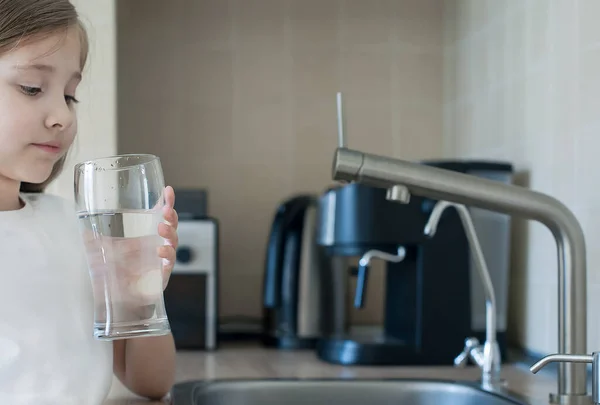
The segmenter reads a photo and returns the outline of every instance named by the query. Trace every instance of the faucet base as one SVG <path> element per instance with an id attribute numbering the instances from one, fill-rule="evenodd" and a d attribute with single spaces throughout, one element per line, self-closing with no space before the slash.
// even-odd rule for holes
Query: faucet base
<path id="1" fill-rule="evenodd" d="M 553 393 L 549 395 L 549 403 L 553 405 L 592 405 L 593 403 L 591 396 L 587 395 L 559 395 Z"/>
<path id="2" fill-rule="evenodd" d="M 482 387 L 487 390 L 500 390 L 508 388 L 508 381 L 498 376 L 494 377 L 486 376 L 484 375 L 480 381 Z"/>

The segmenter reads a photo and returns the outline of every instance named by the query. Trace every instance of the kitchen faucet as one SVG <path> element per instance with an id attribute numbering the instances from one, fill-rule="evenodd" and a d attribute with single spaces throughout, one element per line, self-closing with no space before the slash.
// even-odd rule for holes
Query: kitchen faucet
<path id="1" fill-rule="evenodd" d="M 336 149 L 332 169 L 332 179 L 341 182 L 356 182 L 387 189 L 387 198 L 402 203 L 408 202 L 411 194 L 437 200 L 444 200 L 523 217 L 541 222 L 552 232 L 557 244 L 559 305 L 558 334 L 558 352 L 562 354 L 579 355 L 586 352 L 586 313 L 587 309 L 586 274 L 586 247 L 582 229 L 573 213 L 561 202 L 547 195 L 521 187 L 399 159 L 361 152 L 345 147 L 341 136 L 340 146 Z M 566 405 L 575 405 L 587 400 L 586 367 L 584 363 L 559 363 L 557 393 L 549 396 L 552 403 Z"/>
<path id="2" fill-rule="evenodd" d="M 485 258 L 474 227 L 470 213 L 466 206 L 446 201 L 439 201 L 435 205 L 425 226 L 424 233 L 430 237 L 435 236 L 439 222 L 446 208 L 451 207 L 456 208 L 467 237 L 469 248 L 480 278 L 484 287 L 486 299 L 486 340 L 483 347 L 475 337 L 466 338 L 464 350 L 455 360 L 455 366 L 464 366 L 470 357 L 482 370 L 482 386 L 493 389 L 501 387 L 503 383 L 500 376 L 501 364 L 501 358 L 496 336 L 496 302 L 494 290 Z"/>
<path id="3" fill-rule="evenodd" d="M 555 362 L 581 363 L 586 364 L 592 364 L 592 394 L 591 401 L 585 402 L 583 403 L 591 403 L 595 405 L 600 404 L 600 352 L 595 352 L 590 355 L 572 355 L 554 354 L 546 356 L 529 368 L 534 373 L 536 373 L 546 365 Z"/>

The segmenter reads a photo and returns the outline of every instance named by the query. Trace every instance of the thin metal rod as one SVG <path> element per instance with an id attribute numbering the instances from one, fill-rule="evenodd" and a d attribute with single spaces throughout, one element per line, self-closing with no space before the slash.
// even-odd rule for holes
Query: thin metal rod
<path id="1" fill-rule="evenodd" d="M 345 147 L 344 124 L 343 126 L 343 114 L 342 93 L 338 91 L 337 96 L 337 117 L 338 139 L 338 147 Z"/>
<path id="2" fill-rule="evenodd" d="M 378 258 L 385 261 L 397 263 L 401 262 L 405 259 L 406 255 L 406 249 L 402 246 L 398 248 L 397 255 L 393 255 L 385 252 L 373 249 L 368 251 L 363 255 L 359 261 L 360 266 L 369 266 L 371 259 Z"/>

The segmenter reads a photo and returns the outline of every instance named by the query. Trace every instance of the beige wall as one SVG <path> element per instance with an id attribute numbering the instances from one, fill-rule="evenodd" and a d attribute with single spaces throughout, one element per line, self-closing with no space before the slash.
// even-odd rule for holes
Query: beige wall
<path id="1" fill-rule="evenodd" d="M 385 1 L 297 0 L 194 0 L 118 0 L 118 52 L 119 152 L 150 152 L 161 156 L 167 182 L 176 187 L 207 187 L 210 194 L 210 211 L 222 224 L 222 262 L 221 315 L 260 315 L 263 265 L 268 232 L 277 204 L 297 192 L 320 193 L 330 182 L 330 169 L 337 140 L 335 95 L 338 90 L 344 93 L 347 142 L 354 148 L 411 159 L 436 158 L 442 154 L 442 3 L 436 0 Z M 380 320 L 382 294 L 368 292 L 367 308 L 358 320 L 376 321 Z M 369 288 L 380 289 L 382 272 L 378 272 Z"/>
<path id="2" fill-rule="evenodd" d="M 72 3 L 76 6 L 90 37 L 90 56 L 88 64 L 84 72 L 84 78 L 77 92 L 77 96 L 80 101 L 77 107 L 79 131 L 63 173 L 48 189 L 49 193 L 60 195 L 69 199 L 73 199 L 73 165 L 78 162 L 93 158 L 115 154 L 117 143 L 116 88 L 116 31 L 115 0 L 72 0 Z"/>
<path id="3" fill-rule="evenodd" d="M 596 350 L 600 342 L 597 309 L 600 304 L 600 259 L 597 246 L 600 241 L 600 218 L 596 213 L 600 198 L 598 187 L 597 151 L 600 146 L 598 113 L 600 109 L 600 27 L 596 22 L 600 9 L 598 0 L 561 1 L 485 1 L 450 0 L 445 2 L 444 101 L 444 140 L 446 154 L 464 157 L 486 157 L 512 160 L 519 170 L 525 172 L 530 188 L 547 193 L 563 201 L 575 213 L 582 225 L 587 239 L 588 258 L 588 350 Z M 537 223 L 517 226 L 515 237 L 519 250 L 514 260 L 511 329 L 516 340 L 531 350 L 539 352 L 553 352 L 557 350 L 557 265 L 555 245 L 549 231 Z"/>
<path id="4" fill-rule="evenodd" d="M 593 164 L 598 144 L 596 135 L 600 77 L 600 29 L 593 23 L 600 10 L 595 0 L 580 0 L 575 2 L 447 0 L 367 1 L 270 0 L 195 1 L 119 0 L 117 11 L 113 0 L 75 0 L 91 35 L 92 57 L 79 93 L 80 131 L 66 171 L 49 191 L 72 199 L 72 163 L 117 152 L 123 152 L 152 152 L 162 157 L 168 182 L 177 187 L 209 187 L 211 211 L 223 225 L 223 280 L 221 297 L 222 315 L 259 315 L 265 242 L 275 206 L 285 197 L 300 191 L 319 192 L 328 184 L 331 155 L 336 142 L 335 91 L 345 92 L 347 140 L 352 147 L 412 159 L 445 156 L 511 159 L 529 186 L 559 198 L 573 210 L 582 223 L 588 242 L 589 328 L 589 351 L 600 341 L 598 321 L 593 314 L 600 286 L 599 256 L 594 249 L 600 224 L 593 214 L 598 195 Z M 557 349 L 556 257 L 554 243 L 548 231 L 538 223 L 519 224 L 515 230 L 510 327 L 514 339 L 533 351 L 549 352 Z M 379 321 L 381 296 L 369 292 L 368 310 L 356 319 Z M 381 289 L 380 276 L 369 288 Z"/>

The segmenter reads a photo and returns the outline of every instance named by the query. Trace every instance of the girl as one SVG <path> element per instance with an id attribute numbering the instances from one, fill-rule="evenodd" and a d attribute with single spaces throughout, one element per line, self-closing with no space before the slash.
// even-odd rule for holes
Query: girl
<path id="1" fill-rule="evenodd" d="M 93 339 L 93 297 L 86 259 L 73 208 L 67 201 L 43 193 L 44 189 L 62 170 L 67 152 L 76 134 L 76 92 L 87 57 L 87 37 L 74 8 L 68 0 L 0 0 L 0 255 L 2 259 L 0 291 L 0 404 L 22 404 L 101 405 L 108 394 L 114 373 L 132 392 L 156 400 L 168 393 L 174 379 L 174 343 L 171 335 L 105 342 Z M 170 243 L 161 248 L 160 256 L 165 259 L 165 277 L 170 274 L 177 244 L 177 215 L 173 207 L 175 192 L 169 186 L 165 191 L 167 208 L 164 213 L 165 223 L 160 224 L 158 233 Z"/>

